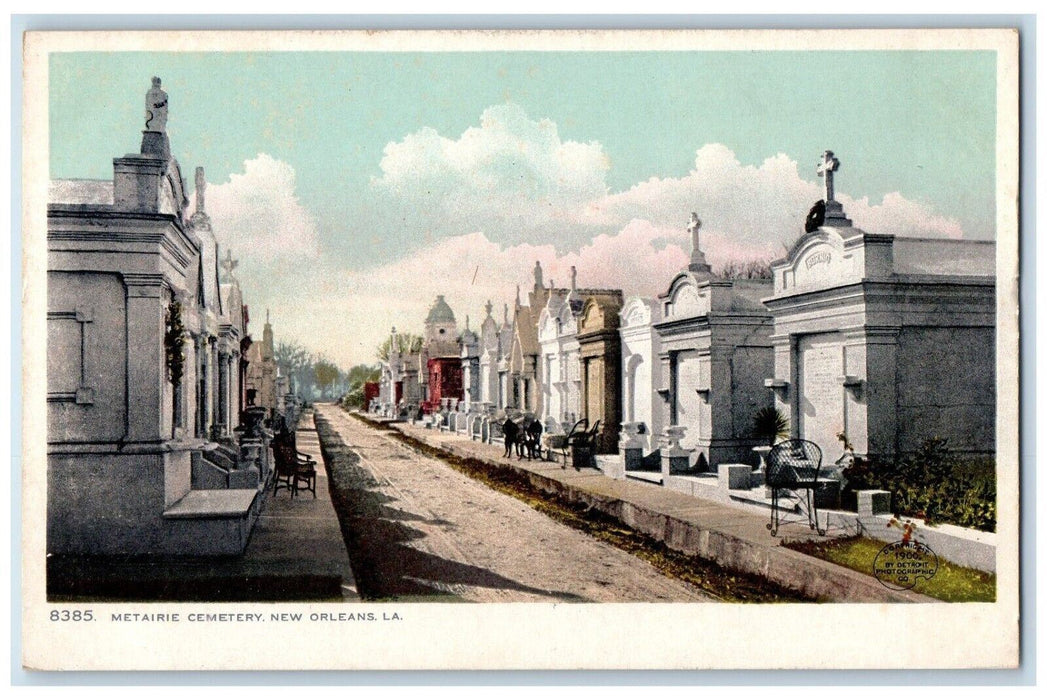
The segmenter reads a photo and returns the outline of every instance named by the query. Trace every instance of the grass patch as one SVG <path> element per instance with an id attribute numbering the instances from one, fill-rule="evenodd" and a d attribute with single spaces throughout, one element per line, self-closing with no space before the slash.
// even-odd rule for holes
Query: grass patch
<path id="1" fill-rule="evenodd" d="M 959 566 L 940 558 L 938 572 L 929 580 L 920 578 L 913 591 L 947 602 L 994 602 L 996 598 L 996 574 Z M 846 567 L 864 574 L 871 575 L 873 562 L 877 554 L 887 543 L 862 537 L 853 537 L 827 541 L 787 542 L 782 544 L 792 549 Z"/>
<path id="2" fill-rule="evenodd" d="M 667 576 L 689 583 L 707 594 L 724 602 L 812 602 L 811 598 L 751 574 L 729 570 L 711 561 L 670 549 L 662 542 L 628 527 L 613 517 L 587 506 L 542 491 L 532 483 L 526 475 L 508 466 L 470 458 L 463 458 L 425 443 L 357 413 L 349 412 L 352 417 L 380 431 L 418 453 L 438 460 L 495 490 L 513 497 L 557 521 L 643 559 Z"/>

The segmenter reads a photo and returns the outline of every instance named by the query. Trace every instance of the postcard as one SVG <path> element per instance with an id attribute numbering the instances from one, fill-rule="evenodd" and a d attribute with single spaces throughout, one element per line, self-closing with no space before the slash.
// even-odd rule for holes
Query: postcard
<path id="1" fill-rule="evenodd" d="M 1015 668 L 1019 655 L 1018 250 L 1018 30 L 897 30 L 28 32 L 24 38 L 23 171 L 23 666 L 35 670 Z"/>

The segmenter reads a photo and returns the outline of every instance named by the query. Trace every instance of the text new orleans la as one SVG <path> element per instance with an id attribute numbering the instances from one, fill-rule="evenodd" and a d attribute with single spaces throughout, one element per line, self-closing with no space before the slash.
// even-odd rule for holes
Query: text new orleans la
<path id="1" fill-rule="evenodd" d="M 300 622 L 317 622 L 321 623 L 395 621 L 403 620 L 397 611 L 375 611 L 313 612 L 308 613 L 296 612 L 241 613 L 233 612 L 153 612 L 145 613 L 131 612 L 111 613 L 111 622 L 218 623 Z"/>

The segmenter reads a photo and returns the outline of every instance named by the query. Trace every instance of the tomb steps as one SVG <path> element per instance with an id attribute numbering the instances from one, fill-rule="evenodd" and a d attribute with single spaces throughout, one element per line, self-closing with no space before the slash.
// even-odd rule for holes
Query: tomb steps
<path id="1" fill-rule="evenodd" d="M 770 510 L 772 505 L 772 501 L 770 497 L 766 495 L 766 487 L 761 486 L 748 489 L 730 489 L 728 492 L 730 499 L 737 502 L 760 507 Z M 787 511 L 798 511 L 798 501 L 795 497 L 783 495 L 778 508 L 783 508 Z"/>
<path id="2" fill-rule="evenodd" d="M 216 442 L 210 449 L 205 449 L 203 452 L 204 457 L 211 463 L 228 471 L 236 469 L 238 465 L 239 456 L 237 450 L 228 446 Z"/>
<path id="3" fill-rule="evenodd" d="M 229 449 L 220 447 L 216 449 L 208 449 L 193 453 L 191 472 L 191 490 L 198 491 L 230 489 L 261 488 L 259 472 L 256 467 L 239 468 L 238 462 Z"/>
<path id="4" fill-rule="evenodd" d="M 225 489 L 229 488 L 229 475 L 232 469 L 210 459 L 207 451 L 198 452 L 194 451 L 192 455 L 191 490 L 204 490 Z"/>

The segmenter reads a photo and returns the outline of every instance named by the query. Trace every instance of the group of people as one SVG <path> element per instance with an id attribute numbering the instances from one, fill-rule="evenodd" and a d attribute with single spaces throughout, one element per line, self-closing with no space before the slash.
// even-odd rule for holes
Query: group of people
<path id="1" fill-rule="evenodd" d="M 524 416 L 520 422 L 514 421 L 511 416 L 507 416 L 502 426 L 505 448 L 503 457 L 511 457 L 515 448 L 519 460 L 525 456 L 529 459 L 541 458 L 541 437 L 543 430 L 542 422 L 530 416 Z"/>

